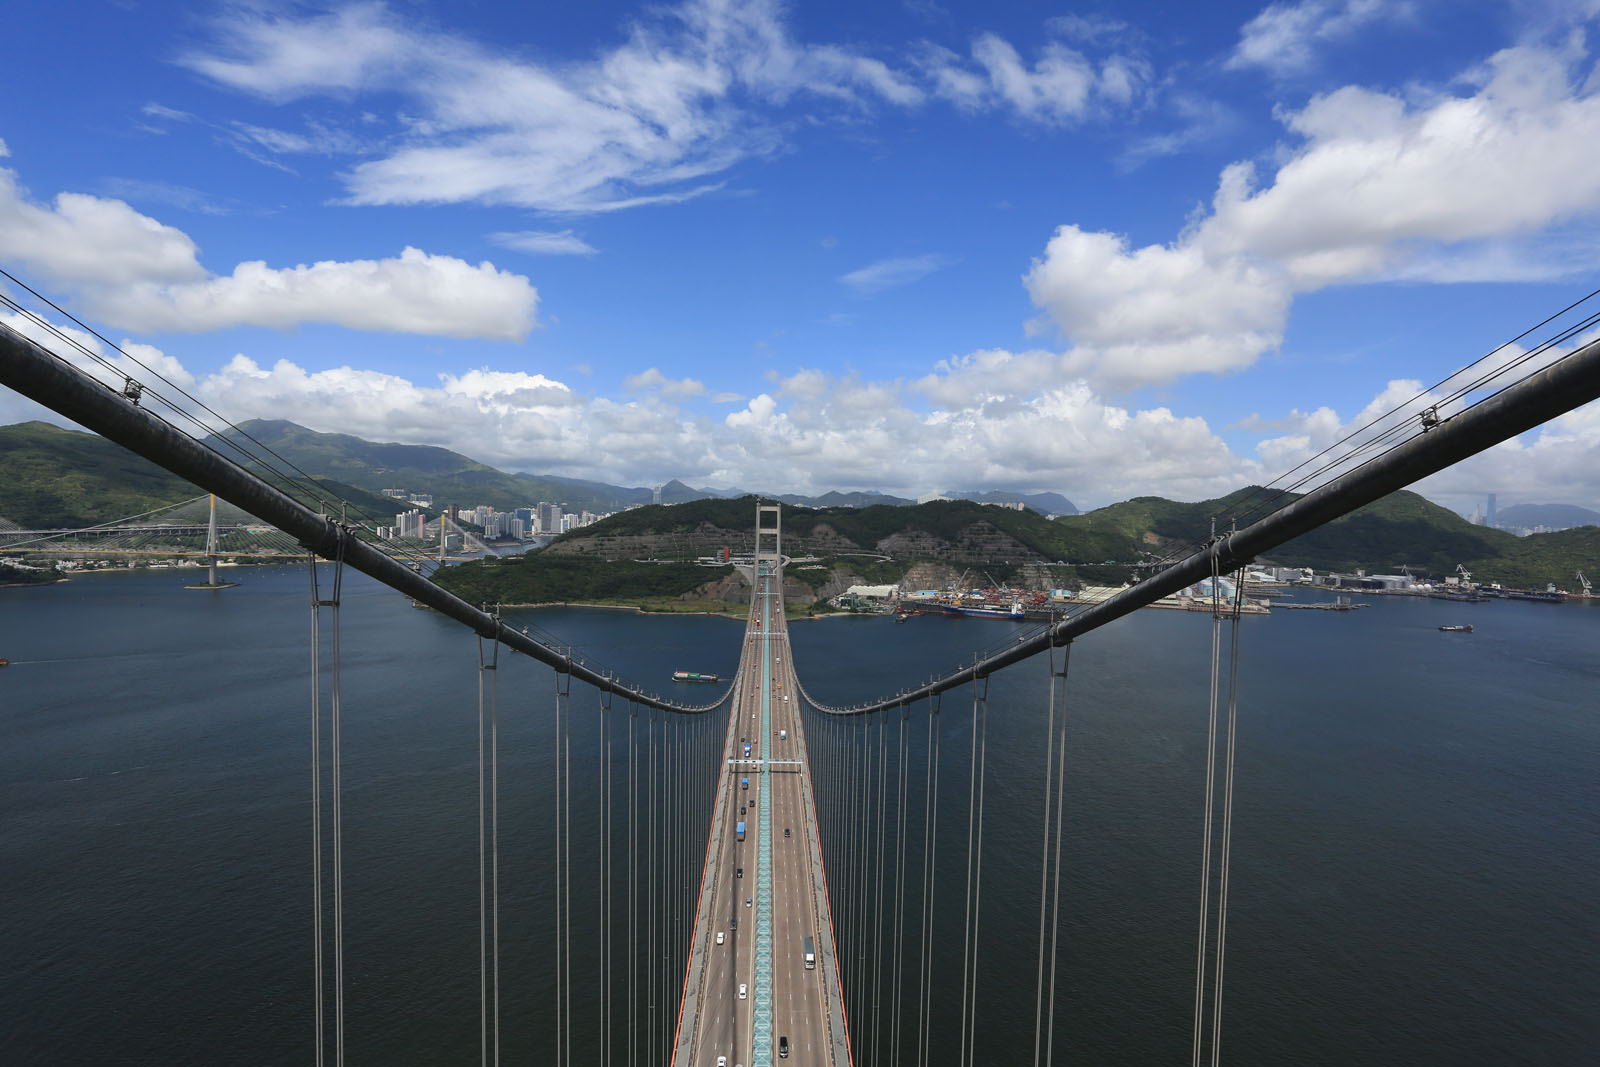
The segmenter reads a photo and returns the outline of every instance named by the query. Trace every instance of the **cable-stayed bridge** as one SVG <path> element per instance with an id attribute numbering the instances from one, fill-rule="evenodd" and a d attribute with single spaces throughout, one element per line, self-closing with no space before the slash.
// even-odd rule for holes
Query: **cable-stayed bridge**
<path id="1" fill-rule="evenodd" d="M 0 517 L 0 556 L 124 560 L 279 560 L 302 557 L 305 550 L 294 537 L 224 501 L 217 501 L 214 494 L 205 494 L 147 512 L 88 527 L 29 529 Z M 363 538 L 399 560 L 430 564 L 477 558 L 492 551 L 480 537 L 441 514 L 437 541 L 413 537 L 381 539 L 363 530 Z"/>
<path id="2" fill-rule="evenodd" d="M 8 330 L 0 332 L 0 381 L 258 516 L 334 569 L 312 565 L 314 781 L 316 1059 L 342 1062 L 346 988 L 342 925 L 340 577 L 346 567 L 362 571 L 469 627 L 479 637 L 482 1060 L 499 1060 L 500 985 L 497 691 L 501 652 L 521 652 L 553 668 L 559 683 L 555 868 L 558 881 L 555 1062 L 700 1063 L 984 1063 L 976 1016 L 983 961 L 1004 953 L 1006 967 L 1032 972 L 1035 997 L 1017 1016 L 1032 1023 L 1036 1061 L 1051 1062 L 1055 1049 L 1065 715 L 1072 641 L 1113 619 L 1199 579 L 1232 572 L 1276 545 L 1600 395 L 1600 344 L 1557 354 L 1474 403 L 1428 404 L 1323 463 L 1317 487 L 1287 507 L 1269 499 L 1126 592 L 974 657 L 972 663 L 916 688 L 853 708 L 811 700 L 800 683 L 816 665 L 794 664 L 781 611 L 782 543 L 775 509 L 757 510 L 750 614 L 734 685 L 702 706 L 664 699 L 451 595 L 362 536 L 348 519 L 317 511 L 159 417 L 127 389 L 113 389 Z M 1012 888 L 983 878 L 989 677 L 1026 659 L 1050 670 L 1039 748 L 1046 814 L 1037 860 L 1038 942 L 997 947 L 985 941 L 985 917 L 1012 900 Z M 1196 943 L 1194 1060 L 1219 1058 L 1237 687 L 1237 608 L 1219 600 L 1214 609 L 1202 920 Z M 574 793 L 573 740 L 595 732 L 605 760 L 601 786 L 600 909 L 626 921 L 600 924 L 599 947 L 583 942 L 587 851 L 571 832 L 576 811 L 596 794 Z M 599 999 L 600 1045 L 574 1026 L 573 1004 Z M 958 811 L 937 809 L 939 774 L 969 782 Z M 961 870 L 958 900 L 933 900 L 934 869 Z M 573 981 L 592 951 L 602 958 L 599 990 Z M 965 738 L 943 753 L 953 716 Z"/>

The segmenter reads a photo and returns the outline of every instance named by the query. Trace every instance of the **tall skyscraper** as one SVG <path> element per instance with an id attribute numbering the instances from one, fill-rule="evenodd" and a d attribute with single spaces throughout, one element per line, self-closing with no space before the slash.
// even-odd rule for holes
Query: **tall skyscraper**
<path id="1" fill-rule="evenodd" d="M 1485 524 L 1490 527 L 1496 527 L 1496 493 L 1489 493 L 1487 499 L 1487 509 L 1485 519 Z"/>

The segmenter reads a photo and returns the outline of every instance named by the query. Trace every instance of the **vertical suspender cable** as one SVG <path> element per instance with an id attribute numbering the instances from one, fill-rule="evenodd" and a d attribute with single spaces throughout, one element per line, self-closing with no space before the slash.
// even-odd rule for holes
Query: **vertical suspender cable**
<path id="1" fill-rule="evenodd" d="M 611 785 L 612 772 L 611 717 L 612 694 L 602 689 L 599 693 L 601 708 L 600 776 L 601 784 L 601 851 L 600 864 L 601 944 L 600 1055 L 602 1064 L 610 1065 L 611 1017 L 612 890 Z"/>
<path id="2" fill-rule="evenodd" d="M 972 928 L 972 991 L 968 1014 L 971 1020 L 969 1064 L 975 1063 L 977 1037 L 976 1032 L 979 963 L 980 959 L 981 887 L 984 823 L 984 804 L 986 773 L 987 694 L 988 680 L 987 676 L 982 680 L 983 696 L 980 712 L 981 717 L 978 760 L 977 829 L 976 862 L 973 881 Z"/>
<path id="3" fill-rule="evenodd" d="M 880 1024 L 882 983 L 884 879 L 884 852 L 886 821 L 887 782 L 886 767 L 887 750 L 885 741 L 887 712 L 879 713 L 879 754 L 877 780 L 878 786 L 878 822 L 874 900 L 874 930 L 872 948 L 873 961 L 872 976 L 872 1046 L 874 1063 L 878 1061 L 879 1038 L 882 1028 Z"/>
<path id="4" fill-rule="evenodd" d="M 970 746 L 969 786 L 966 891 L 964 906 L 963 970 L 960 1043 L 958 1047 L 958 1064 L 965 1067 L 968 1029 L 969 1021 L 967 1011 L 969 989 L 972 924 L 974 842 L 976 827 L 977 806 L 978 736 L 980 698 L 978 690 L 978 680 L 974 677 Z"/>
<path id="5" fill-rule="evenodd" d="M 570 1066 L 572 1053 L 573 1021 L 571 1006 L 571 976 L 572 956 L 571 941 L 572 915 L 570 895 L 571 873 L 571 698 L 571 672 L 558 675 L 558 703 L 563 707 L 559 719 L 561 730 L 558 754 L 561 765 L 561 817 L 560 838 L 562 879 L 560 884 L 562 929 L 562 974 L 561 978 L 563 997 L 561 1011 L 565 1025 L 566 1043 L 563 1063 Z"/>
<path id="6" fill-rule="evenodd" d="M 898 720 L 898 731 L 896 793 L 896 856 L 892 926 L 893 961 L 891 983 L 892 1024 L 889 1062 L 899 1064 L 900 1060 L 900 1045 L 902 1010 L 902 968 L 904 941 L 904 871 L 906 851 L 907 817 L 907 724 L 910 708 L 902 708 Z"/>
<path id="7" fill-rule="evenodd" d="M 628 935 L 625 948 L 628 972 L 628 1062 L 631 1067 L 637 1067 L 636 1050 L 638 1035 L 637 984 L 637 825 L 637 788 L 636 731 L 637 707 L 630 700 L 628 727 L 628 783 L 627 850 Z"/>
<path id="8" fill-rule="evenodd" d="M 335 562 L 332 600 L 329 604 L 332 635 L 331 650 L 330 728 L 333 813 L 332 826 L 334 920 L 335 1046 L 335 1067 L 344 1067 L 344 982 L 342 922 L 342 741 L 340 609 L 344 555 L 348 534 L 341 526 Z"/>
<path id="9" fill-rule="evenodd" d="M 493 1062 L 497 1067 L 500 1061 L 501 1047 L 499 1027 L 501 990 L 499 946 L 498 811 L 498 658 L 499 644 L 498 631 L 492 647 L 489 704 L 490 803 L 489 807 L 491 936 L 491 955 L 493 998 L 491 1019 Z"/>
<path id="10" fill-rule="evenodd" d="M 311 707 L 313 854 L 314 967 L 315 1059 L 316 1067 L 323 1067 L 325 1054 L 324 1002 L 325 998 L 324 960 L 321 785 L 320 694 L 320 619 L 321 607 L 316 570 L 318 559 L 314 553 L 309 555 L 309 565 L 311 596 Z"/>
<path id="11" fill-rule="evenodd" d="M 659 1042 L 656 1025 L 656 924 L 658 898 L 656 890 L 656 773 L 655 729 L 657 710 L 651 708 L 647 720 L 647 747 L 648 763 L 647 786 L 647 869 L 648 885 L 646 899 L 648 911 L 647 922 L 646 962 L 647 1024 L 649 1067 L 655 1067 Z"/>
<path id="12" fill-rule="evenodd" d="M 1039 917 L 1038 960 L 1036 975 L 1036 1014 L 1034 1044 L 1034 1065 L 1038 1067 L 1040 1063 L 1044 1008 L 1044 984 L 1049 862 L 1050 856 L 1051 808 L 1053 779 L 1055 740 L 1056 688 L 1054 666 L 1054 645 L 1049 650 L 1049 686 L 1047 696 L 1046 760 L 1044 777 L 1043 834 L 1041 849 L 1041 883 Z"/>
<path id="13" fill-rule="evenodd" d="M 1053 1063 L 1053 1046 L 1057 952 L 1059 924 L 1061 842 L 1065 785 L 1066 708 L 1065 703 L 1065 687 L 1072 645 L 1070 641 L 1063 648 L 1063 667 L 1059 675 L 1062 679 L 1063 696 L 1062 719 L 1057 759 L 1057 781 L 1055 823 L 1055 849 L 1054 870 L 1052 876 L 1053 890 L 1050 955 L 1051 960 L 1046 1027 L 1045 1065 Z M 1054 675 L 1052 650 L 1052 680 Z"/>
<path id="14" fill-rule="evenodd" d="M 555 685 L 553 767 L 554 842 L 553 847 L 554 865 L 552 917 L 554 921 L 553 939 L 554 943 L 555 1054 L 551 1062 L 556 1067 L 563 1063 L 566 1018 L 564 1010 L 564 955 L 562 879 L 564 862 L 562 809 L 563 795 L 563 772 L 562 747 L 563 723 L 562 674 L 558 666 L 553 675 Z"/>
<path id="15" fill-rule="evenodd" d="M 1240 634 L 1243 583 L 1242 574 L 1237 575 L 1230 630 L 1230 663 L 1224 786 L 1223 828 L 1218 895 L 1217 928 L 1217 943 L 1213 997 L 1213 1020 L 1211 1060 L 1213 1067 L 1218 1067 L 1220 1054 L 1221 999 L 1222 995 L 1231 843 L 1231 821 L 1233 806 L 1235 743 L 1236 737 Z"/>
<path id="16" fill-rule="evenodd" d="M 1221 607 L 1220 602 L 1220 580 L 1216 554 L 1213 550 L 1211 587 L 1213 615 L 1209 701 L 1202 850 L 1202 884 L 1200 900 L 1192 1052 L 1193 1067 L 1200 1067 L 1202 1053 L 1205 985 L 1205 961 L 1207 952 L 1212 830 L 1214 817 L 1215 762 L 1220 660 Z"/>
<path id="17" fill-rule="evenodd" d="M 487 856 L 486 787 L 487 762 L 486 755 L 486 737 L 487 701 L 485 672 L 488 668 L 488 660 L 484 653 L 484 640 L 481 636 L 477 638 L 479 671 L 478 678 L 478 849 L 480 952 L 479 964 L 480 976 L 480 1062 L 486 1067 L 489 1062 L 489 980 Z"/>
<path id="18" fill-rule="evenodd" d="M 937 826 L 939 794 L 940 740 L 939 714 L 943 697 L 936 693 L 931 699 L 931 712 L 929 718 L 929 763 L 932 775 L 925 780 L 924 870 L 922 952 L 919 998 L 919 1066 L 926 1067 L 931 1058 L 930 1048 L 933 974 L 930 957 L 933 948 L 934 902 L 936 880 Z"/>

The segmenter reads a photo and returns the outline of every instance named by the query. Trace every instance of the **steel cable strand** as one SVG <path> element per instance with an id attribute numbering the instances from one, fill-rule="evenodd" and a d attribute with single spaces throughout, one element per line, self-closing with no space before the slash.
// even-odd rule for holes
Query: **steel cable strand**
<path id="1" fill-rule="evenodd" d="M 1217 912 L 1217 943 L 1213 991 L 1212 1066 L 1218 1067 L 1220 1054 L 1220 1030 L 1222 1018 L 1222 998 L 1231 840 L 1231 824 L 1233 805 L 1235 741 L 1236 737 L 1242 582 L 1236 588 L 1231 622 L 1229 691 L 1224 782 L 1223 826 Z"/>

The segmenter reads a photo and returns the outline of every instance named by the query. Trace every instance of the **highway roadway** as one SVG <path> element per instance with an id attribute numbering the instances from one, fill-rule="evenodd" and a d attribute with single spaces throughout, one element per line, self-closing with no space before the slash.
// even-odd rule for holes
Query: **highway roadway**
<path id="1" fill-rule="evenodd" d="M 723 1055 L 729 1067 L 748 1067 L 757 1062 L 757 930 L 760 919 L 770 917 L 770 1030 L 765 1043 L 775 1064 L 785 1038 L 789 1063 L 847 1066 L 835 971 L 832 963 L 826 892 L 822 882 L 794 679 L 777 578 L 759 576 L 734 691 L 725 762 L 702 888 L 692 961 L 674 1054 L 673 1067 L 714 1067 Z M 770 804 L 771 890 L 765 917 L 758 888 L 761 805 Z M 816 966 L 805 967 L 805 938 L 813 939 Z M 743 763 L 744 742 L 751 744 L 751 763 Z M 737 823 L 745 823 L 745 840 L 738 841 Z M 762 731 L 764 702 L 769 730 Z"/>

